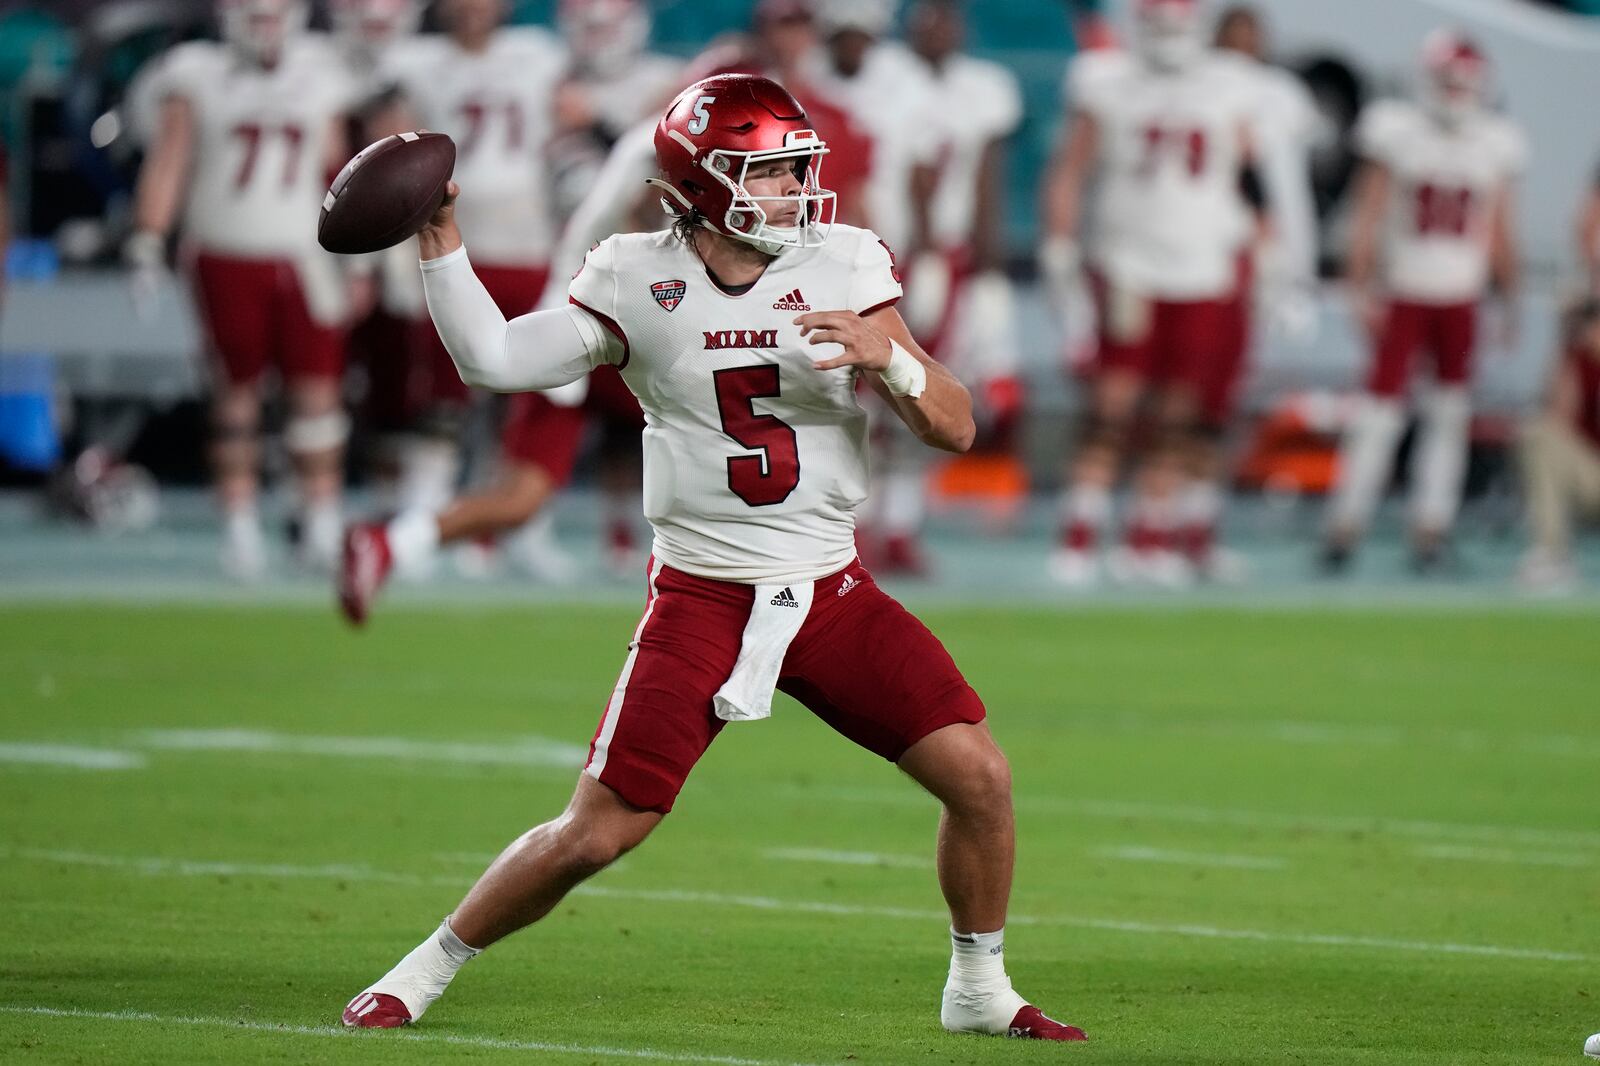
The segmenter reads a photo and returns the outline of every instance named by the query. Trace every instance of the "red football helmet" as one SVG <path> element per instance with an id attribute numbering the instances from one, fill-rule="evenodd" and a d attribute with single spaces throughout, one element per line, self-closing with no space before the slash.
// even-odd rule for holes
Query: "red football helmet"
<path id="1" fill-rule="evenodd" d="M 694 214 L 701 225 L 775 255 L 787 248 L 822 244 L 833 221 L 836 195 L 820 186 L 820 165 L 827 148 L 792 95 L 773 80 L 752 74 L 719 74 L 693 83 L 672 102 L 656 127 L 655 150 L 661 177 L 649 180 L 665 192 L 662 203 L 672 215 Z M 775 160 L 791 160 L 800 191 L 784 196 L 753 196 L 745 186 L 751 166 Z M 799 210 L 794 225 L 773 225 L 769 220 L 773 204 L 794 203 Z"/>
<path id="2" fill-rule="evenodd" d="M 222 36 L 227 43 L 249 58 L 259 62 L 275 61 L 289 39 L 304 29 L 309 17 L 308 5 L 302 0 L 218 0 L 217 9 Z"/>
<path id="3" fill-rule="evenodd" d="M 1426 102 L 1439 117 L 1448 122 L 1457 121 L 1476 110 L 1481 104 L 1486 92 L 1488 69 L 1487 57 L 1471 39 L 1459 32 L 1449 29 L 1438 29 L 1429 34 L 1422 45 L 1422 64 L 1426 80 Z"/>

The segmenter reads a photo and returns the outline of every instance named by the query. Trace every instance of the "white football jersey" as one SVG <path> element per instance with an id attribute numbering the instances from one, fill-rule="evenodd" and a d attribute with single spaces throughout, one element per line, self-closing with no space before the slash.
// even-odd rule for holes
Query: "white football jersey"
<path id="1" fill-rule="evenodd" d="M 1434 119 L 1421 106 L 1401 101 L 1380 101 L 1365 109 L 1355 133 L 1360 153 L 1388 169 L 1393 181 L 1385 227 L 1384 283 L 1391 294 L 1401 299 L 1429 303 L 1459 303 L 1480 299 L 1489 279 L 1492 204 L 1525 165 L 1527 150 L 1521 131 L 1507 118 L 1485 112 L 1448 127 Z"/>
<path id="2" fill-rule="evenodd" d="M 1180 301 L 1217 299 L 1236 286 L 1236 255 L 1248 229 L 1238 184 L 1245 137 L 1254 113 L 1248 82 L 1212 52 L 1184 71 L 1158 71 L 1126 51 L 1095 50 L 1075 58 L 1067 70 L 1068 105 L 1093 117 L 1099 131 L 1099 178 L 1089 250 L 1092 261 L 1112 284 L 1157 298 Z"/>
<path id="3" fill-rule="evenodd" d="M 822 246 L 791 250 L 777 257 L 749 291 L 732 296 L 713 283 L 699 257 L 670 231 L 612 236 L 592 249 L 570 287 L 570 298 L 626 338 L 620 373 L 644 409 L 644 513 L 654 528 L 654 554 L 666 564 L 699 576 L 746 583 L 813 580 L 838 571 L 854 559 L 854 512 L 868 492 L 867 419 L 856 398 L 856 373 L 850 368 L 819 372 L 814 362 L 838 354 L 838 345 L 809 345 L 793 320 L 806 310 L 870 311 L 897 301 L 902 291 L 889 250 L 871 231 L 838 224 Z"/>
<path id="4" fill-rule="evenodd" d="M 977 203 L 979 173 L 988 143 L 1010 136 L 1019 127 L 1023 113 L 1020 91 L 1015 76 L 999 64 L 963 55 L 952 55 L 937 69 L 924 65 L 934 84 L 942 134 L 938 155 L 939 179 L 930 209 L 934 243 L 942 247 L 961 247 L 971 242 Z"/>
<path id="5" fill-rule="evenodd" d="M 142 91 L 154 102 L 178 96 L 189 102 L 195 119 L 195 150 L 181 230 L 186 240 L 199 248 L 227 255 L 297 258 L 315 251 L 317 226 L 333 145 L 330 138 L 342 136 L 341 118 L 353 101 L 355 89 L 323 40 L 309 36 L 290 43 L 278 65 L 268 70 L 243 60 L 231 47 L 213 42 L 191 42 L 177 46 L 161 59 Z"/>
<path id="6" fill-rule="evenodd" d="M 468 53 L 447 38 L 431 38 L 399 55 L 387 74 L 398 85 L 423 128 L 448 134 L 458 146 L 454 177 L 464 191 L 457 209 L 457 223 L 480 264 L 506 266 L 541 266 L 548 262 L 555 233 L 544 148 L 551 135 L 553 91 L 567 63 L 565 49 L 554 35 L 534 27 L 517 27 L 499 30 L 482 53 Z"/>
<path id="7" fill-rule="evenodd" d="M 1321 119 L 1306 83 L 1291 72 L 1238 53 L 1222 52 L 1219 56 L 1249 82 L 1254 111 L 1251 129 L 1256 158 L 1266 189 L 1282 265 L 1296 281 L 1308 283 L 1316 278 L 1318 243 L 1317 223 L 1310 171 L 1310 152 Z"/>
<path id="8" fill-rule="evenodd" d="M 894 247 L 909 248 L 914 234 L 912 203 L 912 171 L 916 166 L 935 163 L 942 138 L 942 124 L 938 111 L 938 95 L 923 63 L 898 43 L 879 43 L 869 50 L 861 68 L 852 78 L 839 75 L 820 51 L 809 58 L 807 66 L 808 84 L 828 100 L 845 111 L 860 130 L 872 139 L 870 172 L 863 191 L 864 208 L 873 228 Z M 827 181 L 827 165 L 824 161 L 823 180 Z"/>

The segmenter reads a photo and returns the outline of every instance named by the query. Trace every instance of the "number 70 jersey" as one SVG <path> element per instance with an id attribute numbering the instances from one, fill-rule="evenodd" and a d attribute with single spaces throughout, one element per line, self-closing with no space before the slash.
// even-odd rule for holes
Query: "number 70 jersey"
<path id="1" fill-rule="evenodd" d="M 902 291 L 890 251 L 872 232 L 838 224 L 823 245 L 789 251 L 776 258 L 748 291 L 731 295 L 712 281 L 697 254 L 669 231 L 612 236 L 592 249 L 570 286 L 570 300 L 598 318 L 621 341 L 620 372 L 644 409 L 644 510 L 655 531 L 654 554 L 668 565 L 699 576 L 745 583 L 812 580 L 843 569 L 854 558 L 854 511 L 867 494 L 867 419 L 856 398 L 856 374 L 851 367 L 818 372 L 814 362 L 840 354 L 837 344 L 809 345 L 794 318 L 809 311 L 870 312 L 898 301 Z"/>

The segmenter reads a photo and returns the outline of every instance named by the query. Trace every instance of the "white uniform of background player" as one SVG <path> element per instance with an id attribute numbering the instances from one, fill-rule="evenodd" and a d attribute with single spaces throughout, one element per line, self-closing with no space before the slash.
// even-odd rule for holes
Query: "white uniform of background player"
<path id="1" fill-rule="evenodd" d="M 632 126 L 647 116 L 654 117 L 680 86 L 681 61 L 646 49 L 651 29 L 650 10 L 639 0 L 562 0 L 558 8 L 558 27 L 569 51 L 570 63 L 555 98 L 556 137 L 549 148 L 557 216 L 564 220 L 589 196 L 590 188 L 612 145 Z"/>
<path id="2" fill-rule="evenodd" d="M 446 133 L 457 143 L 456 178 L 475 192 L 459 213 L 459 226 L 473 246 L 478 273 L 507 315 L 519 314 L 535 307 L 549 278 L 549 262 L 559 224 L 555 215 L 546 149 L 553 131 L 554 92 L 567 62 L 567 52 L 555 35 L 536 27 L 501 27 L 505 11 L 502 0 L 446 0 L 439 13 L 450 32 L 399 52 L 383 75 L 398 86 L 407 115 L 403 124 Z M 419 448 L 403 506 L 428 511 L 442 507 L 454 493 L 458 466 L 455 440 L 469 397 L 435 332 L 425 322 L 419 338 L 420 386 L 413 386 L 433 412 L 428 421 L 436 427 L 424 461 Z"/>
<path id="3" fill-rule="evenodd" d="M 1116 576 L 1180 585 L 1191 578 L 1185 490 L 1198 436 L 1229 418 L 1242 364 L 1231 304 L 1238 288 L 1238 257 L 1254 221 L 1241 200 L 1240 174 L 1250 157 L 1255 103 L 1251 83 L 1200 39 L 1197 6 L 1190 0 L 1142 0 L 1134 51 L 1096 50 L 1075 57 L 1066 74 L 1066 101 L 1074 113 L 1045 194 L 1050 237 L 1041 248 L 1041 268 L 1058 306 L 1072 306 L 1080 258 L 1088 262 L 1096 301 L 1098 341 L 1083 439 L 1069 471 L 1070 486 L 1062 501 L 1062 542 L 1051 563 L 1052 573 L 1066 584 L 1089 584 L 1099 575 L 1099 546 L 1111 516 L 1113 493 L 1138 407 L 1152 393 L 1160 429 L 1135 480 L 1124 545 L 1110 556 Z M 1093 185 L 1092 211 L 1083 207 Z"/>
<path id="4" fill-rule="evenodd" d="M 926 196 L 931 187 L 931 166 L 936 160 L 943 121 L 937 112 L 937 92 L 924 66 L 902 44 L 882 39 L 890 24 L 893 8 L 879 0 L 826 0 L 818 5 L 818 21 L 826 45 L 805 64 L 808 87 L 843 108 L 873 142 L 871 171 L 865 187 L 866 215 L 874 229 L 900 256 L 911 257 L 927 241 Z"/>
<path id="5" fill-rule="evenodd" d="M 1344 565 L 1382 495 L 1404 423 L 1405 403 L 1418 354 L 1432 361 L 1432 384 L 1421 401 L 1422 429 L 1413 456 L 1412 534 L 1415 564 L 1424 571 L 1436 565 L 1458 508 L 1464 475 L 1470 415 L 1469 393 L 1477 336 L 1478 306 L 1493 279 L 1498 282 L 1509 314 L 1518 272 L 1511 222 L 1514 181 L 1525 165 L 1527 149 L 1518 127 L 1481 106 L 1486 62 L 1471 42 L 1448 32 L 1431 36 L 1424 46 L 1425 102 L 1379 101 L 1362 114 L 1355 136 L 1367 164 L 1357 188 L 1348 271 L 1360 314 L 1371 331 L 1374 345 L 1364 400 L 1341 451 L 1340 477 L 1331 502 L 1324 564 L 1336 570 Z"/>
<path id="6" fill-rule="evenodd" d="M 259 418 L 264 374 L 275 368 L 286 386 L 290 411 L 283 438 L 298 473 L 302 560 L 317 566 L 332 565 L 338 550 L 340 464 L 348 423 L 339 401 L 344 326 L 350 310 L 345 282 L 332 257 L 316 246 L 316 225 L 329 169 L 343 163 L 346 145 L 342 120 L 354 93 L 326 40 L 303 34 L 306 6 L 293 0 L 223 0 L 218 9 L 226 41 L 183 43 L 158 60 L 136 91 L 152 117 L 135 119 L 135 126 L 148 125 L 152 143 L 140 176 L 135 209 L 136 231 L 126 247 L 140 293 L 163 262 L 166 235 L 178 227 L 216 368 L 213 457 L 224 516 L 223 567 L 239 578 L 257 578 L 267 564 L 256 504 Z"/>

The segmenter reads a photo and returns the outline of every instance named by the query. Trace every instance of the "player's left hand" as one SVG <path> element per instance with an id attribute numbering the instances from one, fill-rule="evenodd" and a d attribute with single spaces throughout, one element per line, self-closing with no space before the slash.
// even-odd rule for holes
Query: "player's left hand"
<path id="1" fill-rule="evenodd" d="M 841 355 L 814 363 L 816 369 L 824 371 L 846 366 L 857 366 L 865 370 L 882 371 L 889 366 L 892 351 L 888 337 L 851 311 L 823 311 L 802 314 L 792 321 L 801 327 L 801 334 L 810 344 L 837 343 L 845 348 Z"/>

